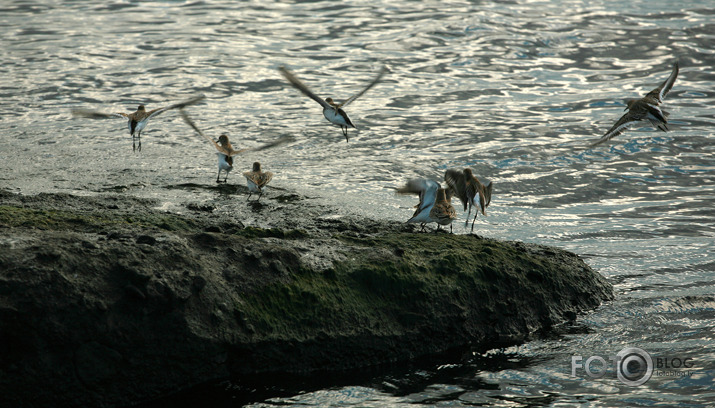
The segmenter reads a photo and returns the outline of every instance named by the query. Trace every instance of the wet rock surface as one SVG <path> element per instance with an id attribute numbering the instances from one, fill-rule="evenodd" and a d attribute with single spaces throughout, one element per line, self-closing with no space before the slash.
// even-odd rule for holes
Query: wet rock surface
<path id="1" fill-rule="evenodd" d="M 247 205 L 279 228 L 260 228 L 245 224 L 239 215 L 222 213 L 212 204 L 187 204 L 183 215 L 156 210 L 156 202 L 114 194 L 90 197 L 55 194 L 26 196 L 0 191 L 0 406 L 126 406 L 219 378 L 262 373 L 301 373 L 339 371 L 404 360 L 466 346 L 487 348 L 522 342 L 537 331 L 570 319 L 613 297 L 611 286 L 574 254 L 552 247 L 433 232 L 419 233 L 410 225 L 335 215 L 293 193 Z"/>

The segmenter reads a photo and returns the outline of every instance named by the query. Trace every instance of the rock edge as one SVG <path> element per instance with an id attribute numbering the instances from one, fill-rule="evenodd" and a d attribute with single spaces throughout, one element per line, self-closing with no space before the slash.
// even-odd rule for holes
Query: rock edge
<path id="1" fill-rule="evenodd" d="M 574 254 L 548 246 L 485 239 L 478 236 L 412 232 L 412 226 L 346 217 L 320 217 L 308 211 L 305 219 L 296 219 L 297 199 L 272 212 L 289 214 L 291 229 L 245 227 L 242 223 L 200 208 L 183 215 L 157 211 L 151 201 L 122 196 L 82 197 L 60 194 L 22 196 L 0 191 L 0 406 L 31 407 L 57 406 L 127 406 L 215 379 L 269 372 L 292 373 L 347 370 L 415 358 L 460 347 L 490 348 L 522 342 L 534 332 L 571 319 L 613 297 L 611 284 Z"/>

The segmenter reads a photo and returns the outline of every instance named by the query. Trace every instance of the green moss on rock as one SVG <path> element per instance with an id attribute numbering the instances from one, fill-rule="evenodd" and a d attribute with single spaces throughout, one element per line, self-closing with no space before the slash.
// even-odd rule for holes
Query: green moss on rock
<path id="1" fill-rule="evenodd" d="M 610 286 L 578 258 L 569 253 L 540 246 L 483 239 L 472 235 L 386 233 L 364 238 L 342 235 L 337 236 L 347 259 L 334 262 L 334 269 L 329 272 L 304 271 L 267 286 L 245 298 L 243 313 L 256 329 L 274 340 L 311 340 L 351 333 L 357 337 L 389 339 L 396 337 L 417 343 L 424 340 L 423 348 L 432 352 L 466 344 L 513 342 L 526 338 L 534 331 L 565 320 L 611 297 Z M 430 338 L 434 333 L 441 333 L 441 338 Z"/>
<path id="2" fill-rule="evenodd" d="M 309 235 L 305 231 L 292 229 L 293 230 L 285 230 L 277 228 L 270 228 L 266 229 L 257 227 L 248 226 L 236 232 L 236 235 L 238 235 L 249 238 L 270 238 L 293 239 L 305 238 Z"/>
<path id="3" fill-rule="evenodd" d="M 0 192 L 0 227 L 3 233 L 0 251 L 0 344 L 9 352 L 0 357 L 0 406 L 18 406 L 18 395 L 34 395 L 38 406 L 109 406 L 128 405 L 193 384 L 234 375 L 252 375 L 262 372 L 336 371 L 406 360 L 459 347 L 495 348 L 529 339 L 533 332 L 570 319 L 612 297 L 612 287 L 576 255 L 556 248 L 443 233 L 406 233 L 403 224 L 308 217 L 303 206 L 294 213 L 306 217 L 286 228 L 243 227 L 232 213 L 220 218 L 213 214 L 176 215 L 154 210 L 152 204 L 125 197 L 91 198 L 63 195 L 22 198 Z M 295 219 L 282 214 L 277 220 Z"/>
<path id="4" fill-rule="evenodd" d="M 187 231 L 197 228 L 198 224 L 191 220 L 171 214 L 155 213 L 122 216 L 106 212 L 85 213 L 73 211 L 46 209 L 25 208 L 13 206 L 0 206 L 0 224 L 9 227 L 16 227 L 35 228 L 51 230 L 71 230 L 98 231 L 106 228 L 123 226 L 145 228 L 156 228 L 168 231 Z"/>

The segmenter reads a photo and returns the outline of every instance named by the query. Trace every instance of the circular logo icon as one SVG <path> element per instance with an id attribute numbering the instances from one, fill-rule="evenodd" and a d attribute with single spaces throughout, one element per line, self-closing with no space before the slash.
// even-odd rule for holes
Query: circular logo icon
<path id="1" fill-rule="evenodd" d="M 616 369 L 618 379 L 623 383 L 630 386 L 638 386 L 643 384 L 651 378 L 654 368 L 652 358 L 647 352 L 642 349 L 634 347 L 628 347 L 621 350 L 617 355 L 617 365 Z"/>

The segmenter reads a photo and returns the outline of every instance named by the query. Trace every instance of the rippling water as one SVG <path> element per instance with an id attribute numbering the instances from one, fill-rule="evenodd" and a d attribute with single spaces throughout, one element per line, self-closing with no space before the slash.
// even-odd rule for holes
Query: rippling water
<path id="1" fill-rule="evenodd" d="M 174 111 L 154 119 L 144 132 L 142 153 L 133 154 L 124 120 L 71 120 L 72 107 L 129 112 L 142 102 L 150 109 L 205 93 L 208 100 L 189 112 L 209 136 L 227 132 L 238 146 L 249 148 L 288 134 L 296 138 L 290 145 L 241 157 L 237 167 L 248 169 L 255 159 L 276 173 L 273 187 L 296 190 L 348 211 L 382 219 L 407 220 L 416 199 L 394 196 L 392 188 L 415 176 L 440 180 L 446 168 L 471 166 L 480 179 L 494 181 L 494 195 L 487 216 L 476 223 L 479 235 L 555 245 L 576 252 L 614 283 L 618 299 L 548 337 L 506 350 L 495 350 L 333 383 L 324 379 L 306 386 L 267 388 L 254 398 L 239 385 L 214 389 L 214 406 L 235 406 L 237 400 L 257 406 L 435 406 L 552 406 L 578 404 L 586 406 L 665 405 L 704 406 L 715 401 L 715 250 L 715 150 L 713 126 L 715 122 L 715 9 L 711 1 L 518 1 L 442 2 L 397 1 L 343 2 L 320 1 L 268 2 L 4 1 L 0 7 L 0 187 L 19 192 L 123 193 L 159 199 L 165 208 L 179 211 L 186 202 L 218 202 L 226 212 L 245 205 L 243 199 L 227 200 L 211 188 L 215 175 L 215 155 L 206 141 L 193 134 Z M 626 346 L 639 346 L 659 358 L 692 358 L 692 376 L 656 376 L 640 387 L 627 387 L 610 374 L 600 379 L 571 375 L 571 356 L 612 356 Z M 666 79 L 676 58 L 682 70 L 666 102 L 672 131 L 664 133 L 639 125 L 599 148 L 588 148 L 623 114 L 624 99 L 642 96 Z M 385 64 L 391 72 L 347 110 L 360 131 L 351 130 L 350 144 L 324 120 L 319 106 L 286 84 L 275 68 L 286 65 L 319 94 L 343 100 L 361 88 Z M 239 169 L 228 179 L 241 184 Z M 454 232 L 466 233 L 460 221 Z"/>

